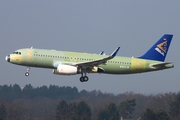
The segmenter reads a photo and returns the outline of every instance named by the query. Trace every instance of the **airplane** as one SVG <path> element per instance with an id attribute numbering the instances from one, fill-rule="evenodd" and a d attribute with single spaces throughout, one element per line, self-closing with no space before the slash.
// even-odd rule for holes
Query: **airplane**
<path id="1" fill-rule="evenodd" d="M 116 56 L 120 48 L 121 47 L 117 47 L 113 53 L 109 55 L 103 55 L 104 51 L 99 54 L 94 54 L 78 52 L 63 51 L 51 50 L 41 49 L 29 48 L 19 49 L 5 57 L 5 60 L 16 65 L 27 66 L 27 70 L 25 74 L 25 76 L 29 76 L 30 67 L 47 68 L 52 69 L 53 73 L 53 74 L 60 75 L 72 75 L 81 74 L 80 81 L 83 82 L 87 82 L 89 79 L 86 74 L 89 73 L 93 73 L 116 74 L 128 74 L 141 73 L 160 70 L 171 68 L 175 67 L 174 66 L 172 62 L 164 62 L 172 39 L 173 35 L 169 34 L 164 34 L 145 54 L 139 57 L 130 57 Z"/>

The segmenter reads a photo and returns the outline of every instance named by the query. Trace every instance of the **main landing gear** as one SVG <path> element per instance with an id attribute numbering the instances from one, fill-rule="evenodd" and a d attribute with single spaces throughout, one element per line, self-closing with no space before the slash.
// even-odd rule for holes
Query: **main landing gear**
<path id="1" fill-rule="evenodd" d="M 27 72 L 26 70 L 25 76 L 28 77 L 29 75 L 30 67 L 27 67 Z"/>
<path id="2" fill-rule="evenodd" d="M 86 76 L 86 72 L 84 77 L 82 72 L 81 76 L 82 75 L 80 78 L 80 81 L 82 82 L 86 82 L 90 79 Z"/>

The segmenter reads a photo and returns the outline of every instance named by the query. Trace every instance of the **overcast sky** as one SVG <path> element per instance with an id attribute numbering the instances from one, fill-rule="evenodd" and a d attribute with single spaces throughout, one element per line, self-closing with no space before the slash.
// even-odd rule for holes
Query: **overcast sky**
<path id="1" fill-rule="evenodd" d="M 75 0 L 25 0 L 0 0 L 0 58 L 1 74 L 0 85 L 9 84 L 18 84 L 23 87 L 25 84 L 30 84 L 36 87 L 44 85 L 50 86 L 48 85 L 69 86 L 76 87 L 80 90 L 84 89 L 89 91 L 94 90 L 100 90 L 103 92 L 119 94 L 129 91 L 133 91 L 136 93 L 143 93 L 148 94 L 155 93 L 176 92 L 180 91 L 180 57 L 179 53 L 180 39 L 180 0 L 175 0 L 171 1 L 167 0 L 153 0 L 149 1 L 137 0 Z M 75 51 L 93 53 L 98 53 L 103 50 L 104 50 L 106 54 L 111 54 L 116 47 L 120 46 L 121 48 L 117 55 L 130 57 L 143 55 L 164 33 L 173 34 L 174 36 L 165 61 L 173 61 L 175 68 L 154 72 L 129 75 L 118 75 L 96 74 L 88 74 L 89 78 L 89 82 L 81 83 L 79 80 L 80 75 L 70 76 L 61 76 L 52 74 L 52 70 L 39 68 L 31 68 L 30 75 L 29 77 L 25 77 L 26 67 L 11 64 L 5 61 L 5 56 L 20 48 L 29 48 L 32 46 L 35 48 L 40 48 L 62 50 Z"/>

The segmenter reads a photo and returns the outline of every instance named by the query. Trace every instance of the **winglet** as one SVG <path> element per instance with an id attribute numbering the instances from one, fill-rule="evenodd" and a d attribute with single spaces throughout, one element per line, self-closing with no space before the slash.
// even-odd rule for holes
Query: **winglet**
<path id="1" fill-rule="evenodd" d="M 103 51 L 98 54 L 100 55 L 104 55 L 104 51 Z"/>
<path id="2" fill-rule="evenodd" d="M 119 46 L 111 55 L 113 57 L 115 57 L 118 52 L 120 48 Z"/>

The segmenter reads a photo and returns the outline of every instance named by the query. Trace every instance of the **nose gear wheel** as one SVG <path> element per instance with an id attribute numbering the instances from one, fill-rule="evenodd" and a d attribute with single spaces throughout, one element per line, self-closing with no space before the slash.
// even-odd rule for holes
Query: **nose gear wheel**
<path id="1" fill-rule="evenodd" d="M 25 74 L 26 77 L 30 76 L 29 75 L 30 67 L 27 67 L 27 72 Z"/>

